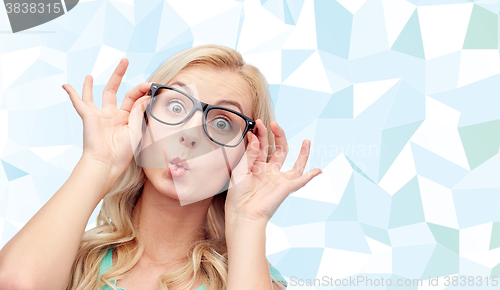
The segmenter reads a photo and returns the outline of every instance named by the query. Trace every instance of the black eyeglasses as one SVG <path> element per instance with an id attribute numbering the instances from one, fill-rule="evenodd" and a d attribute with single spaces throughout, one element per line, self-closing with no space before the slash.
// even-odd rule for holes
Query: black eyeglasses
<path id="1" fill-rule="evenodd" d="M 198 110 L 203 111 L 203 128 L 208 138 L 212 141 L 220 145 L 230 147 L 235 147 L 241 142 L 248 131 L 254 129 L 255 125 L 255 121 L 248 117 L 238 112 L 225 107 L 212 105 L 199 101 L 185 92 L 175 88 L 156 83 L 152 83 L 147 95 L 151 95 L 150 103 L 145 110 L 157 121 L 169 125 L 179 125 L 186 121 Z"/>

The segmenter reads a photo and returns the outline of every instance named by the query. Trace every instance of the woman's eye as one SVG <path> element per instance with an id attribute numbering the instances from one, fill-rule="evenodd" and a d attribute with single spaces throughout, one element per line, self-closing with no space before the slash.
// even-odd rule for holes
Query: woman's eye
<path id="1" fill-rule="evenodd" d="M 222 130 L 230 130 L 231 128 L 231 122 L 222 118 L 216 118 L 211 122 L 212 126 L 213 126 L 217 129 Z"/>
<path id="2" fill-rule="evenodd" d="M 175 113 L 180 114 L 185 112 L 184 107 L 178 102 L 172 102 L 168 104 L 169 111 L 170 110 Z"/>

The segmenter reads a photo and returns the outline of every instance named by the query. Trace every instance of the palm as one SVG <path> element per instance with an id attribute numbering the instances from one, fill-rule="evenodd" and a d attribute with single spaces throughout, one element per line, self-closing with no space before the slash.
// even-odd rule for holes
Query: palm
<path id="1" fill-rule="evenodd" d="M 128 122 L 129 112 L 115 108 L 108 107 L 101 110 L 97 108 L 89 111 L 90 116 L 89 116 L 84 128 L 84 147 L 93 157 L 104 160 L 108 158 L 119 161 L 130 161 L 131 152 L 129 132 L 127 126 Z M 119 166 L 124 164 L 116 164 Z"/>
<path id="2" fill-rule="evenodd" d="M 308 158 L 310 142 L 306 141 L 304 142 L 299 156 L 294 166 L 291 170 L 284 172 L 280 170 L 288 152 L 288 145 L 283 131 L 276 123 L 270 124 L 276 137 L 276 141 L 277 149 L 271 157 L 268 163 L 266 160 L 267 153 L 263 149 L 267 147 L 267 131 L 260 120 L 258 139 L 250 133 L 251 140 L 248 145 L 246 153 L 240 162 L 232 172 L 232 178 L 233 186 L 228 191 L 226 202 L 226 215 L 229 218 L 243 218 L 251 220 L 261 220 L 268 221 L 276 211 L 279 206 L 290 193 L 297 190 L 308 182 L 322 170 L 314 169 L 303 175 L 303 171 Z"/>

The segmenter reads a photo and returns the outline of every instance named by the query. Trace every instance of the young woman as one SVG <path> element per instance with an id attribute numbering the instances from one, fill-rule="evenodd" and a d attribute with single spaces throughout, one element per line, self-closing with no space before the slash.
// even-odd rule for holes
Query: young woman
<path id="1" fill-rule="evenodd" d="M 275 122 L 266 79 L 258 69 L 244 62 L 240 54 L 232 49 L 218 45 L 202 45 L 185 50 L 168 59 L 144 82 L 127 92 L 120 109 L 116 108 L 116 93 L 128 65 L 127 59 L 122 59 L 104 89 L 101 110 L 92 103 L 92 76 L 86 76 L 81 99 L 70 85 L 63 85 L 83 122 L 84 131 L 83 154 L 68 180 L 19 232 L 0 250 L 0 289 L 195 289 L 199 290 L 240 289 L 285 289 L 286 281 L 267 260 L 265 254 L 265 234 L 266 224 L 286 197 L 322 172 L 318 168 L 302 174 L 309 155 L 310 141 L 304 140 L 299 157 L 291 170 L 280 172 L 288 151 L 284 130 Z M 175 128 L 177 136 L 164 143 L 165 156 L 157 154 L 168 166 L 163 169 L 137 165 L 131 142 L 129 120 L 133 110 L 145 110 L 148 102 L 154 118 L 148 115 L 148 129 Z M 188 84 L 194 84 L 199 101 L 216 107 L 209 111 L 189 109 L 184 99 L 161 104 L 157 87 L 164 84 L 166 92 L 176 92 L 191 100 L 197 99 L 193 91 L 187 92 Z M 217 108 L 237 118 L 242 126 L 232 145 L 215 133 L 231 124 L 220 114 L 210 116 Z M 188 159 L 205 144 L 216 145 L 225 150 L 223 168 L 217 163 L 198 158 Z M 174 127 L 154 107 L 160 105 L 172 112 L 186 114 L 185 120 Z M 96 227 L 84 232 L 88 219 L 101 200 L 102 204 Z M 197 195 L 194 202 L 183 204 L 176 189 L 181 187 Z M 165 153 L 175 147 L 180 156 Z M 220 191 L 228 182 L 229 171 L 232 186 Z"/>

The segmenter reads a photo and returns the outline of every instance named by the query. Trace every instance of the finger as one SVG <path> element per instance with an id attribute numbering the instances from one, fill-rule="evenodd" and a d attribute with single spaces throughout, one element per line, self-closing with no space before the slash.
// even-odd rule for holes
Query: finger
<path id="1" fill-rule="evenodd" d="M 281 168 L 285 160 L 288 153 L 289 149 L 287 141 L 284 130 L 278 125 L 276 121 L 275 121 L 270 124 L 270 126 L 275 136 L 275 139 L 276 149 L 269 161 L 269 163 L 273 163 L 278 165 L 280 169 Z"/>
<path id="2" fill-rule="evenodd" d="M 149 102 L 149 96 L 145 96 L 145 97 L 138 99 L 134 105 L 128 117 L 128 125 L 131 144 L 132 148 L 132 152 L 136 152 L 137 147 L 140 141 L 143 136 L 142 128 L 144 121 L 145 123 L 144 116 L 144 112 L 145 108 Z"/>
<path id="3" fill-rule="evenodd" d="M 146 95 L 146 94 L 149 90 L 151 86 L 152 82 L 143 82 L 138 85 L 126 93 L 125 97 L 120 108 L 122 110 L 124 110 L 130 112 L 133 107 L 134 103 L 140 98 Z"/>
<path id="4" fill-rule="evenodd" d="M 259 155 L 257 157 L 256 161 L 265 162 L 267 162 L 268 152 L 268 134 L 266 126 L 264 124 L 261 119 L 257 119 L 256 122 L 257 133 L 257 137 L 260 143 L 260 147 L 259 151 L 260 151 Z"/>
<path id="5" fill-rule="evenodd" d="M 140 106 L 143 114 L 146 109 L 146 106 L 150 103 L 147 101 L 151 98 L 149 97 L 151 96 L 145 95 L 136 100 L 136 101 L 133 105 L 132 110 L 136 109 L 136 107 Z"/>
<path id="6" fill-rule="evenodd" d="M 296 191 L 305 185 L 313 178 L 323 172 L 322 171 L 322 170 L 318 168 L 316 168 L 309 171 L 305 174 L 297 178 L 290 180 L 292 184 L 292 188 L 290 193 Z"/>
<path id="7" fill-rule="evenodd" d="M 92 85 L 93 87 L 93 77 L 90 75 L 86 75 L 85 80 L 83 85 L 82 98 L 85 103 L 93 104 Z"/>
<path id="8" fill-rule="evenodd" d="M 250 172 L 258 157 L 260 153 L 260 145 L 259 140 L 253 133 L 249 131 L 247 134 L 249 135 L 249 143 L 246 149 L 245 156 L 246 154 L 247 166 L 245 169 L 249 172 Z"/>
<path id="9" fill-rule="evenodd" d="M 248 142 L 246 150 L 244 155 L 241 159 L 237 166 L 232 170 L 232 174 L 234 177 L 243 176 L 251 172 L 252 168 L 255 163 L 255 161 L 259 155 L 259 141 L 255 135 L 249 131 L 247 134 Z M 240 180 L 236 177 L 233 182 L 237 182 Z"/>
<path id="10" fill-rule="evenodd" d="M 228 188 L 232 188 L 233 186 L 238 184 L 244 179 L 251 173 L 253 173 L 252 169 L 255 163 L 256 158 L 259 154 L 259 141 L 255 135 L 250 132 L 246 134 L 248 134 L 248 144 L 244 155 L 239 162 L 232 171 L 231 176 L 231 181 Z"/>
<path id="11" fill-rule="evenodd" d="M 116 94 L 120 85 L 129 63 L 126 58 L 122 58 L 113 73 L 105 87 L 103 92 L 102 103 L 102 108 L 109 107 L 107 106 L 112 106 L 116 108 Z"/>
<path id="12" fill-rule="evenodd" d="M 70 85 L 66 84 L 64 84 L 63 87 L 68 94 L 72 103 L 75 108 L 75 109 L 79 115 L 79 116 L 83 118 L 83 115 L 85 110 L 85 106 L 86 106 L 82 99 L 80 99 L 80 98 L 76 91 Z"/>
<path id="13" fill-rule="evenodd" d="M 306 165 L 309 156 L 310 150 L 310 140 L 307 139 L 303 141 L 299 156 L 296 161 L 293 168 L 288 171 L 287 173 L 289 173 L 292 178 L 295 178 L 302 175 Z"/>

